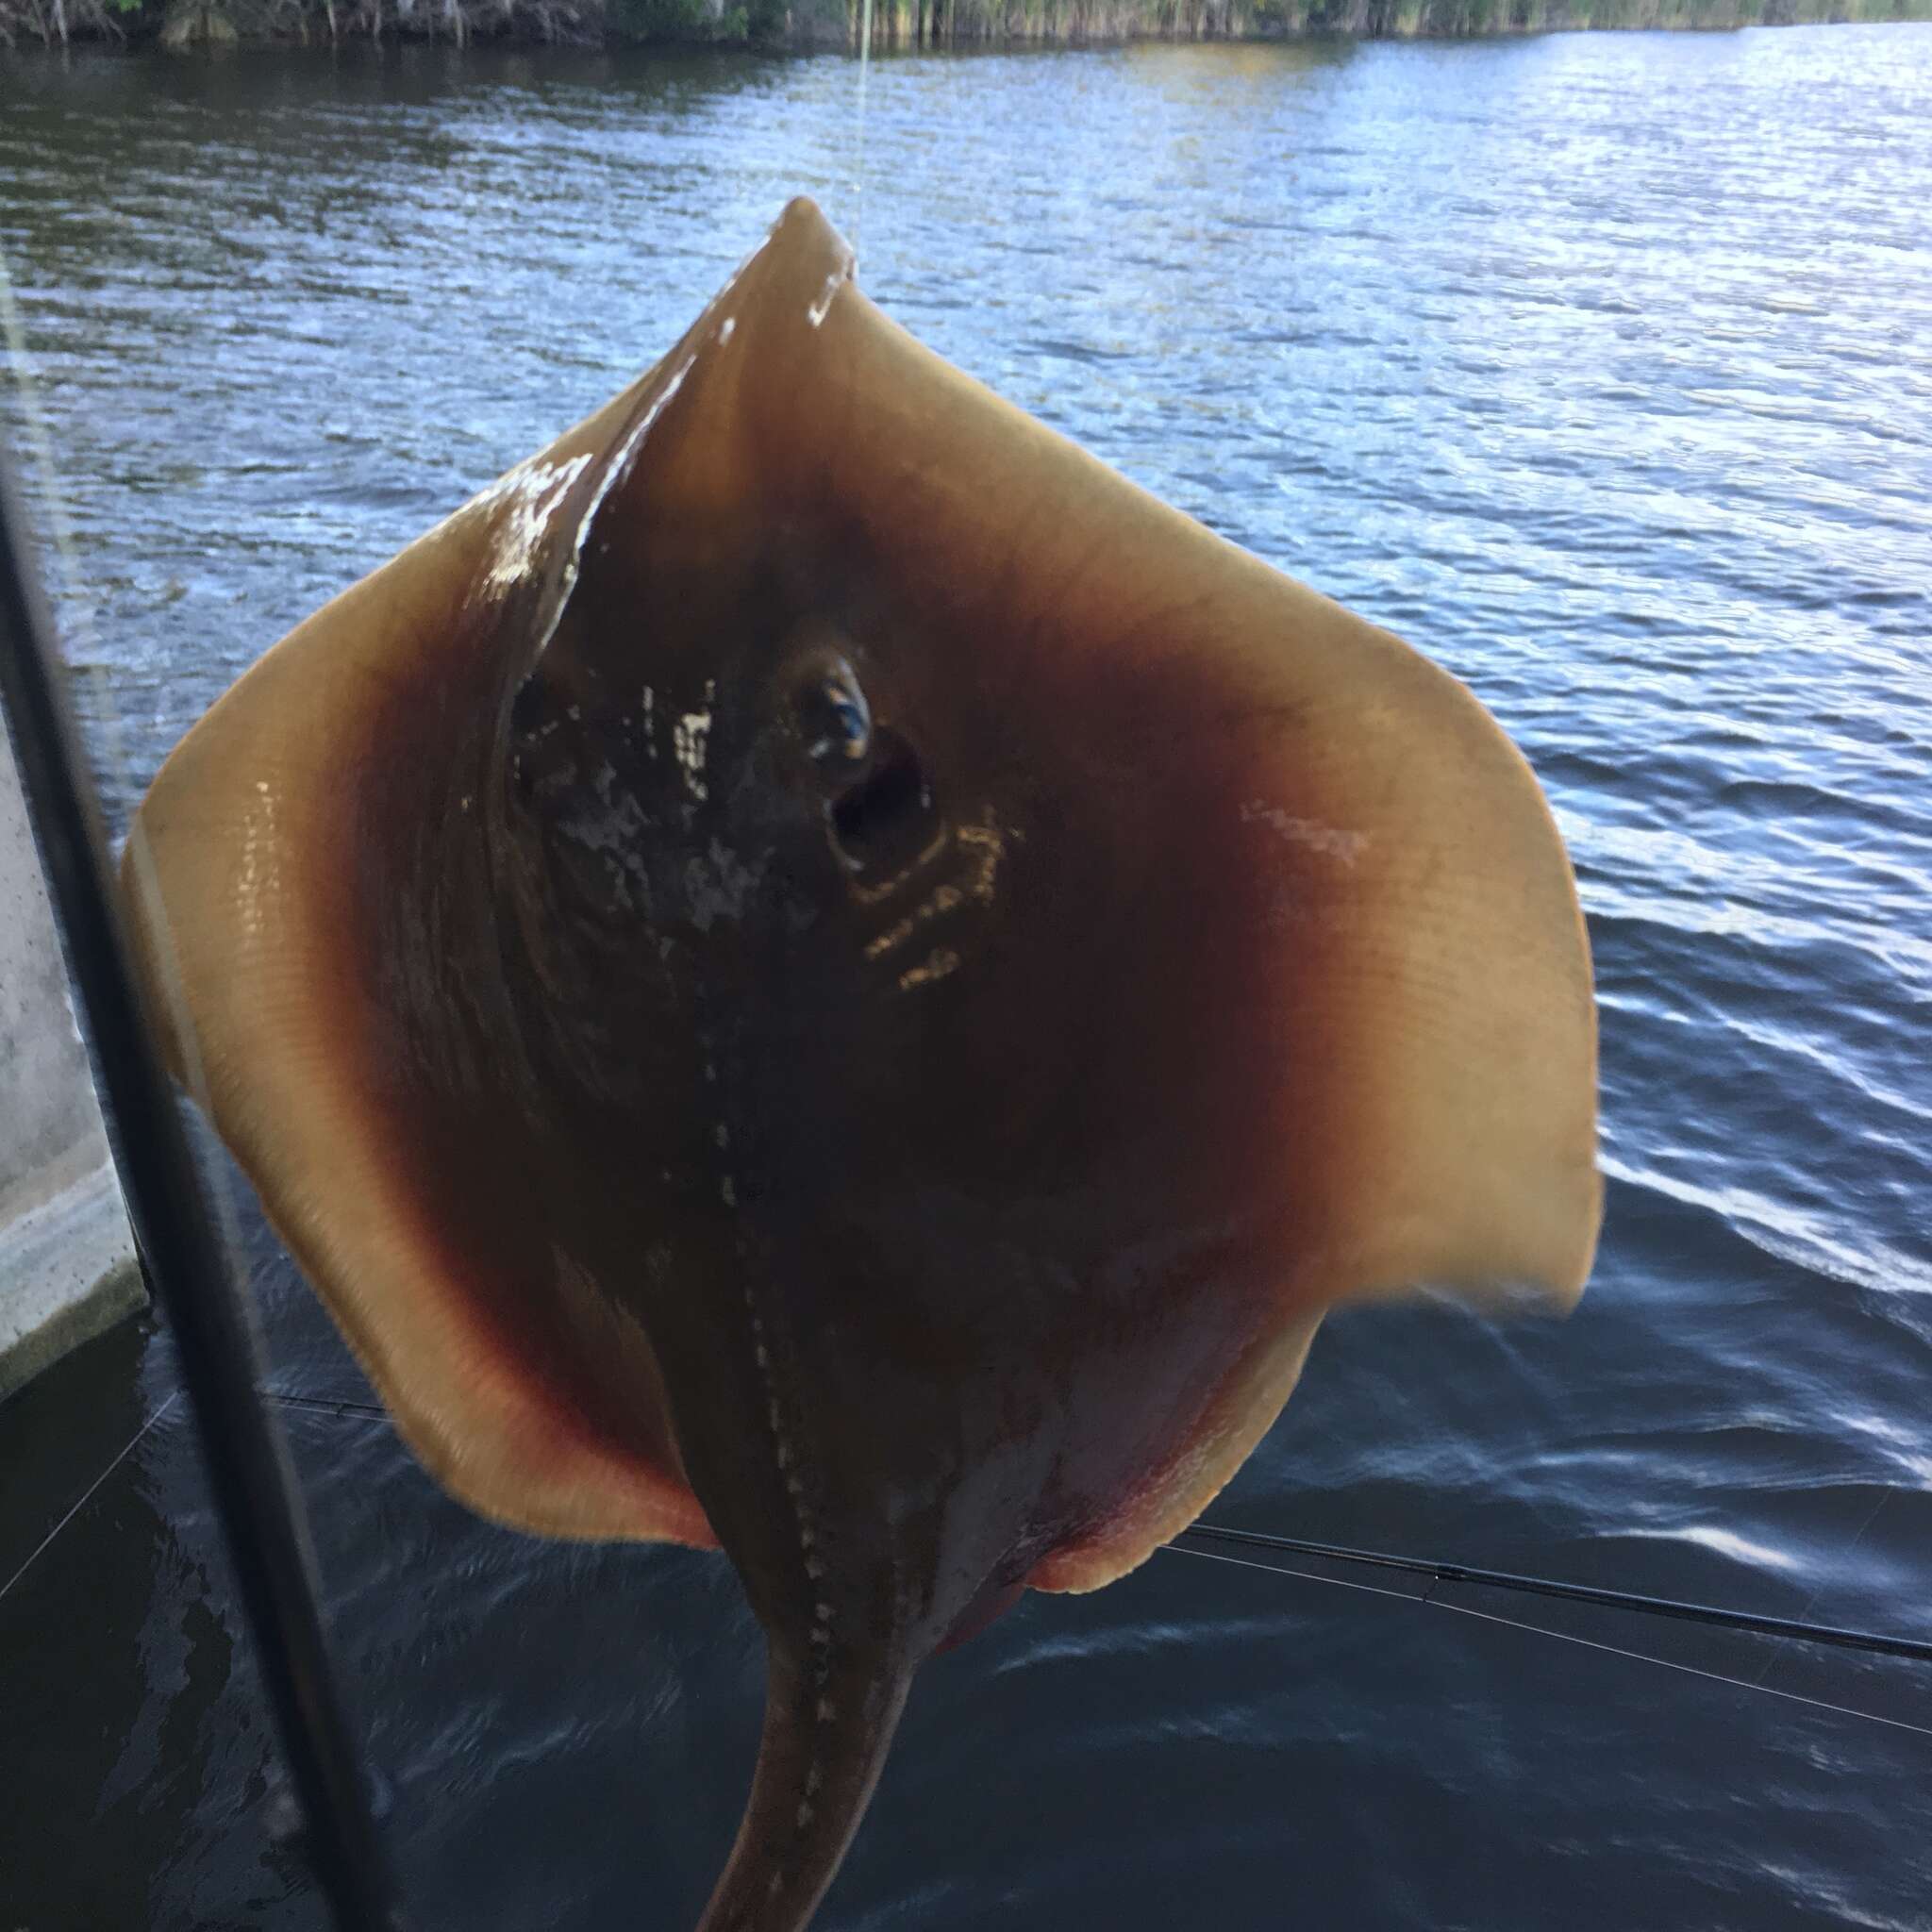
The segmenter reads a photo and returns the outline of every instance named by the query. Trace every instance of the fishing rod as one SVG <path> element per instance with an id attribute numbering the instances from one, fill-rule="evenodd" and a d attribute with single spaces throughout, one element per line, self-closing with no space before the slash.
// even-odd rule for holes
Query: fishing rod
<path id="1" fill-rule="evenodd" d="M 0 451 L 0 699 L 94 1064 L 96 1083 L 147 1281 L 166 1308 L 198 1426 L 211 1489 L 308 1833 L 308 1849 L 318 1882 L 342 1932 L 399 1932 L 403 1923 L 369 1801 L 370 1786 L 330 1658 L 315 1586 L 311 1540 L 284 1440 L 256 1390 L 262 1364 L 253 1327 L 210 1218 L 199 1174 L 153 1042 L 158 1036 L 149 988 L 136 969 L 118 918 L 107 851 L 64 691 L 48 615 L 28 560 L 25 523 L 6 456 Z"/>
<path id="2" fill-rule="evenodd" d="M 1451 1561 L 1357 1549 L 1337 1544 L 1199 1523 L 1174 1539 L 1171 1546 L 1208 1555 L 1211 1543 L 1241 1545 L 1276 1553 L 1312 1557 L 1341 1564 L 1396 1572 L 1441 1582 L 1453 1582 L 1599 1606 L 1632 1612 L 1849 1650 L 1932 1662 L 1932 1641 L 1853 1630 L 1794 1619 L 1778 1618 L 1685 1601 L 1487 1569 Z"/>

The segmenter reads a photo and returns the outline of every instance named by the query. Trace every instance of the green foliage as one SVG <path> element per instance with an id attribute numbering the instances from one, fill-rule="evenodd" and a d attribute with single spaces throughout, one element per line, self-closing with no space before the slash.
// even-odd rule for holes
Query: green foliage
<path id="1" fill-rule="evenodd" d="M 1891 21 L 1932 18 L 1932 0 L 873 0 L 874 46 L 1107 42 L 1140 38 L 1283 38 L 1315 34 L 1377 38 L 1456 37 L 1569 28 L 1672 27 L 1712 29 L 1832 21 Z M 613 39 L 639 42 L 848 48 L 856 44 L 863 0 L 454 0 L 414 5 L 406 15 L 391 0 L 0 0 L 0 43 L 73 38 L 160 39 L 185 46 L 229 39 L 320 41 L 340 34 L 541 41 Z"/>
<path id="2" fill-rule="evenodd" d="M 793 14 L 785 0 L 608 0 L 611 35 L 628 41 L 691 43 L 773 43 L 788 39 Z"/>
<path id="3" fill-rule="evenodd" d="M 636 42 L 717 44 L 782 43 L 791 37 L 794 14 L 787 0 L 604 0 L 612 37 Z"/>
<path id="4" fill-rule="evenodd" d="M 684 40 L 708 37 L 712 20 L 705 0 L 615 0 L 610 10 L 611 25 L 618 36 L 635 40 Z"/>

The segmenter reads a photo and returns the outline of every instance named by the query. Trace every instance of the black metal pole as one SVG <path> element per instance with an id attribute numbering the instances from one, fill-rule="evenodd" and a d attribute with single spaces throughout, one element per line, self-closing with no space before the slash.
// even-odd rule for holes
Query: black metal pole
<path id="1" fill-rule="evenodd" d="M 315 1593 L 310 1537 L 283 1438 L 256 1391 L 259 1362 L 253 1328 L 206 1206 L 199 1174 L 158 1054 L 150 994 L 124 938 L 102 833 L 51 643 L 52 630 L 28 560 L 25 527 L 9 473 L 0 460 L 0 697 L 96 1069 L 122 1179 L 149 1280 L 160 1297 L 176 1341 L 217 1507 L 307 1829 L 315 1874 L 343 1932 L 387 1932 L 400 1924 L 392 1884 L 369 1807 L 369 1786 L 333 1673 Z"/>

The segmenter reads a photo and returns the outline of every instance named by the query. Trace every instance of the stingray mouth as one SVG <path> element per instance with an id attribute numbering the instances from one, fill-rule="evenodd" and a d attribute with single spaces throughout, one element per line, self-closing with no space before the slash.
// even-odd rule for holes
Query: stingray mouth
<path id="1" fill-rule="evenodd" d="M 881 724 L 872 730 L 865 771 L 828 800 L 825 818 L 832 848 L 862 897 L 874 898 L 891 891 L 937 855 L 945 834 L 929 770 L 914 745 L 892 726 Z"/>
<path id="2" fill-rule="evenodd" d="M 813 625 L 794 657 L 789 675 L 790 722 L 795 765 L 817 800 L 827 850 L 851 901 L 859 908 L 891 911 L 883 929 L 938 897 L 942 905 L 949 890 L 941 863 L 952 843 L 952 829 L 928 757 L 912 733 L 877 714 L 843 638 L 829 626 Z M 869 958 L 882 928 L 869 920 L 864 946 Z"/>

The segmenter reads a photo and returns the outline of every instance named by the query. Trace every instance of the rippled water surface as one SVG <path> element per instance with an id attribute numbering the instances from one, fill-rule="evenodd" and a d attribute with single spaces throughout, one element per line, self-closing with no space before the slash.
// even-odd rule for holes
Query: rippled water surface
<path id="1" fill-rule="evenodd" d="M 1215 528 L 1408 637 L 1472 683 L 1528 752 L 1577 859 L 1602 991 L 1608 1221 L 1594 1286 L 1567 1325 L 1494 1330 L 1440 1307 L 1360 1312 L 1330 1322 L 1284 1420 L 1212 1514 L 1220 1521 L 1924 1635 L 1932 1531 L 1932 28 L 1898 27 L 1341 48 L 1174 48 L 875 64 L 862 139 L 847 61 L 257 54 L 213 64 L 95 58 L 0 66 L 0 226 L 73 536 L 60 608 L 112 808 L 123 814 L 175 736 L 268 641 L 613 390 L 671 341 L 791 192 L 811 192 L 858 240 L 867 289 L 928 343 Z M 1169 1554 L 1093 1599 L 1036 1599 L 924 1674 L 867 1831 L 825 1910 L 827 1926 L 1401 1927 L 1932 1926 L 1932 1695 L 1924 1671 L 1451 1588 L 1431 1604 Z M 395 1798 L 397 1837 L 420 1926 L 678 1927 L 691 1919 L 733 1831 L 758 1717 L 758 1646 L 723 1564 L 679 1552 L 548 1547 L 483 1526 L 434 1492 L 380 1422 L 333 1406 L 366 1394 L 268 1235 L 246 1233 L 341 1638 Z M 49 1927 L 321 1924 L 297 1852 L 278 1838 L 266 1722 L 160 1339 L 125 1335 L 94 1352 L 84 1407 L 41 1428 L 150 1429 L 0 1606 L 0 1924 Z M 29 1548 L 64 1502 L 13 1496 L 0 1516 Z"/>

